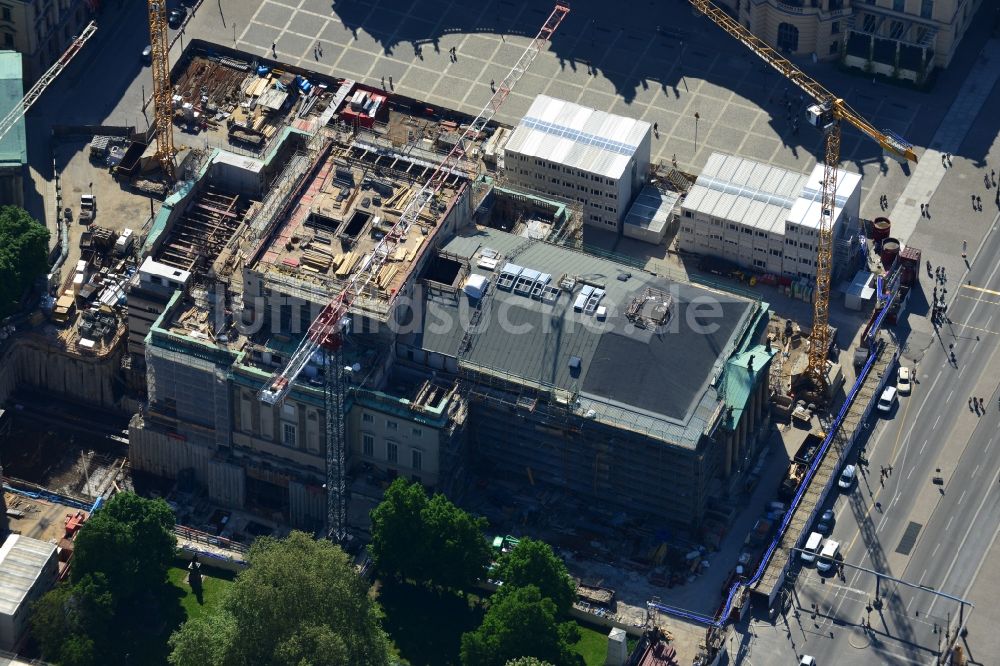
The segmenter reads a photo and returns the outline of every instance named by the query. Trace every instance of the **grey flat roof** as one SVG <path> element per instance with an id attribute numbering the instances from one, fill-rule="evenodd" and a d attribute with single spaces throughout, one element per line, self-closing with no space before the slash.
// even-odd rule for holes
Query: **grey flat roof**
<path id="1" fill-rule="evenodd" d="M 651 185 L 647 185 L 641 191 L 625 217 L 624 224 L 652 230 L 658 233 L 663 232 L 678 201 L 679 195 L 675 192 L 663 192 Z"/>
<path id="2" fill-rule="evenodd" d="M 488 248 L 505 255 L 522 246 L 513 263 L 553 276 L 550 285 L 558 288 L 562 275 L 575 276 L 578 282 L 571 292 L 560 288 L 554 302 L 548 303 L 491 285 L 481 304 L 482 312 L 477 329 L 469 336 L 467 351 L 459 354 L 475 305 L 463 294 L 427 293 L 423 300 L 422 323 L 406 342 L 488 371 L 511 375 L 526 383 L 550 386 L 579 394 L 582 410 L 594 409 L 594 417 L 629 423 L 675 442 L 695 446 L 718 401 L 710 383 L 726 358 L 731 354 L 756 311 L 756 304 L 748 299 L 691 284 L 671 282 L 665 278 L 576 251 L 490 229 L 478 229 L 446 242 L 442 250 L 470 260 L 472 272 L 491 279 L 493 273 L 476 267 L 481 249 Z M 634 327 L 624 315 L 634 298 L 642 298 L 649 288 L 669 295 L 676 303 L 668 326 L 656 331 Z M 587 283 L 605 291 L 599 305 L 608 308 L 604 321 L 575 307 Z M 581 360 L 579 369 L 570 368 L 572 356 Z M 616 279 L 623 274 L 631 275 L 625 282 Z M 502 257 L 497 270 L 507 263 Z"/>

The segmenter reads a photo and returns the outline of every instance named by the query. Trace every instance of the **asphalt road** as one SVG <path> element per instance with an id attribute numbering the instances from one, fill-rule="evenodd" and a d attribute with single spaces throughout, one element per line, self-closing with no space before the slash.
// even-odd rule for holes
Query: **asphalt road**
<path id="1" fill-rule="evenodd" d="M 1000 373 L 1000 335 L 1000 266 L 992 258 L 1000 256 L 1000 234 L 995 233 L 1000 214 L 995 214 L 990 233 L 966 277 L 967 285 L 948 285 L 957 291 L 949 313 L 953 324 L 944 327 L 918 364 L 918 382 L 911 396 L 903 398 L 889 419 L 873 418 L 873 432 L 866 446 L 870 466 L 852 491 L 834 499 L 837 522 L 832 536 L 841 543 L 845 563 L 874 570 L 965 598 L 1000 527 L 1000 485 L 996 482 L 1000 463 L 1000 391 L 996 383 Z M 755 663 L 794 663 L 794 655 L 811 654 L 821 663 L 932 663 L 949 619 L 954 627 L 960 604 L 889 582 L 881 584 L 882 610 L 866 611 L 875 597 L 875 577 L 846 567 L 844 579 L 821 578 L 814 569 L 802 569 L 793 599 L 793 610 L 773 628 L 758 627 L 753 650 Z M 981 417 L 969 409 L 969 396 L 984 396 L 987 409 Z M 901 541 L 908 530 L 916 538 L 907 554 Z M 894 472 L 882 483 L 879 469 L 891 465 Z M 953 343 L 957 364 L 950 364 L 948 354 Z M 863 618 L 872 624 L 870 633 L 860 627 Z M 925 273 L 921 277 L 926 289 L 930 282 Z M 941 476 L 942 486 L 932 482 Z"/>

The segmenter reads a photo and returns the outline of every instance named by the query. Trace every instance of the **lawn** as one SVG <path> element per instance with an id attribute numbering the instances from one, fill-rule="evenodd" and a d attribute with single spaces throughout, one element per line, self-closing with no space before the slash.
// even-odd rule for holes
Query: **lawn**
<path id="1" fill-rule="evenodd" d="M 223 591 L 231 585 L 234 575 L 226 571 L 202 567 L 202 586 L 203 590 L 200 601 L 193 592 L 190 586 L 186 581 L 187 571 L 186 567 L 172 567 L 168 572 L 168 577 L 171 584 L 183 592 L 180 603 L 185 615 L 185 619 L 191 619 L 207 613 L 218 604 Z"/>
<path id="2" fill-rule="evenodd" d="M 607 649 L 608 639 L 607 634 L 584 625 L 578 623 L 580 635 L 580 639 L 573 647 L 574 651 L 582 656 L 587 666 L 603 666 L 607 655 Z"/>

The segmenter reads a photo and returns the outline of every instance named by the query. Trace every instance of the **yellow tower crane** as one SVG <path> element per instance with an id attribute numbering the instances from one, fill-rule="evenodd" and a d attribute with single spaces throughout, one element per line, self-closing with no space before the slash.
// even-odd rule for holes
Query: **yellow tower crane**
<path id="1" fill-rule="evenodd" d="M 166 0 L 148 0 L 153 89 L 154 123 L 157 146 L 156 155 L 166 181 L 172 183 L 175 177 L 174 150 L 172 127 L 172 90 L 170 82 L 168 29 L 166 14 Z"/>
<path id="2" fill-rule="evenodd" d="M 828 321 L 833 239 L 832 232 L 840 148 L 840 122 L 846 121 L 879 144 L 887 155 L 901 162 L 909 160 L 917 163 L 917 157 L 909 143 L 888 131 L 879 131 L 841 99 L 835 96 L 714 4 L 708 0 L 689 0 L 692 5 L 803 91 L 817 103 L 808 108 L 809 122 L 825 133 L 825 151 L 818 244 L 817 249 L 816 289 L 807 373 L 817 396 L 825 396 L 827 388 L 827 356 L 830 344 Z"/>

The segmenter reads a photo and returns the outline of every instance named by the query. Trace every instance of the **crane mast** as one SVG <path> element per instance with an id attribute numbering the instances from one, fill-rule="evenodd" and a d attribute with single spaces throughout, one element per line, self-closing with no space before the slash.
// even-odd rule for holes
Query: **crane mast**
<path id="1" fill-rule="evenodd" d="M 841 135 L 841 121 L 846 121 L 880 145 L 888 156 L 899 161 L 918 161 L 912 145 L 889 130 L 878 130 L 842 100 L 838 98 L 709 0 L 689 0 L 694 7 L 753 52 L 817 103 L 809 108 L 811 123 L 824 132 L 824 162 L 816 263 L 816 290 L 807 371 L 807 375 L 817 396 L 825 396 L 827 389 L 827 357 L 830 343 L 829 324 L 829 302 L 832 265 L 833 233 Z"/>
<path id="2" fill-rule="evenodd" d="M 326 411 L 327 527 L 329 536 L 339 542 L 346 535 L 346 429 L 344 409 L 349 368 L 345 368 L 342 353 L 344 332 L 348 325 L 347 316 L 354 301 L 366 293 L 386 262 L 392 257 L 398 244 L 416 223 L 420 216 L 441 190 L 449 176 L 467 174 L 460 170 L 460 160 L 468 154 L 468 149 L 488 124 L 570 10 L 566 4 L 557 3 L 535 37 L 477 115 L 406 207 L 395 224 L 376 245 L 365 261 L 349 279 L 341 292 L 321 311 L 284 367 L 272 375 L 257 397 L 267 405 L 276 405 L 286 397 L 297 377 L 318 351 L 324 357 L 324 406 Z M 390 309 L 395 296 L 390 294 Z"/>
<path id="3" fill-rule="evenodd" d="M 157 146 L 156 157 L 161 167 L 165 179 L 172 183 L 175 177 L 174 157 L 176 153 L 173 142 L 172 125 L 173 108 L 171 99 L 172 91 L 170 81 L 168 28 L 166 14 L 166 0 L 148 0 L 148 15 L 149 19 L 154 111 L 154 123 Z"/>

